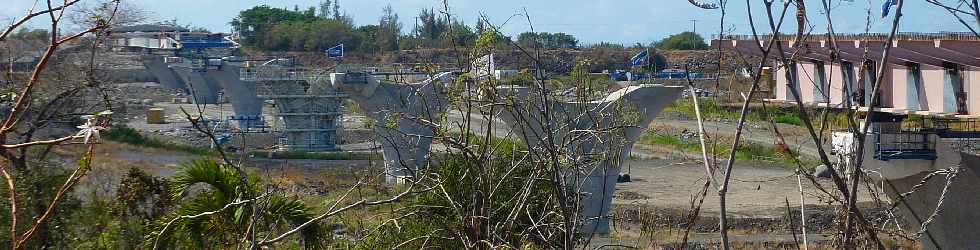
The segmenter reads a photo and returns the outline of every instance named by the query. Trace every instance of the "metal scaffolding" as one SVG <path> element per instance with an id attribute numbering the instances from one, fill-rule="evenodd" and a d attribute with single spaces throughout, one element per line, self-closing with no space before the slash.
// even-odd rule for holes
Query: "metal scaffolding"
<path id="1" fill-rule="evenodd" d="M 258 97 L 273 100 L 278 111 L 276 115 L 283 124 L 282 135 L 279 141 L 280 149 L 287 150 L 312 151 L 330 151 L 339 149 L 341 127 L 339 120 L 342 108 L 342 102 L 346 95 L 335 92 L 326 87 L 329 79 L 322 74 L 293 66 L 288 64 L 282 64 L 274 59 L 262 65 L 247 65 L 240 70 L 241 81 L 256 82 Z"/>

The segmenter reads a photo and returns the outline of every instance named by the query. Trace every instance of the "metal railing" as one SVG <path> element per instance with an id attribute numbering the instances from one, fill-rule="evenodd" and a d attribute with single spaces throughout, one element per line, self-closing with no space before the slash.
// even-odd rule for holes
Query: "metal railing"
<path id="1" fill-rule="evenodd" d="M 322 73 L 315 72 L 300 68 L 288 68 L 273 66 L 261 67 L 241 68 L 240 71 L 240 80 L 245 81 L 315 81 L 324 77 Z"/>
<path id="2" fill-rule="evenodd" d="M 886 161 L 890 160 L 911 159 L 933 160 L 937 158 L 936 143 L 943 143 L 950 146 L 958 151 L 976 154 L 980 153 L 980 119 L 947 118 L 911 116 L 892 122 L 876 122 L 870 133 L 875 152 L 874 157 L 879 160 Z M 830 123 L 831 131 L 849 131 L 844 121 Z"/>
<path id="3" fill-rule="evenodd" d="M 928 131 L 903 131 L 893 132 L 873 131 L 875 147 L 875 159 L 883 161 L 916 159 L 925 160 L 934 160 L 938 157 L 935 148 L 935 141 L 930 138 L 936 133 Z"/>
<path id="4" fill-rule="evenodd" d="M 942 138 L 976 139 L 980 137 L 980 120 L 976 119 L 941 118 L 940 118 L 917 118 L 903 121 L 902 126 L 903 130 L 914 130 L 931 132 Z"/>

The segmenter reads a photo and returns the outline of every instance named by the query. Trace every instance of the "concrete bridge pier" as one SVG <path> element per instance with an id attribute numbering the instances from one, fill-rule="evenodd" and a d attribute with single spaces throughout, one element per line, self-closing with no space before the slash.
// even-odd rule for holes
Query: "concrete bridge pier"
<path id="1" fill-rule="evenodd" d="M 895 204 L 896 219 L 905 234 L 914 235 L 929 221 L 919 238 L 923 249 L 980 249 L 980 238 L 977 233 L 980 229 L 980 158 L 974 153 L 968 153 L 976 141 L 969 139 L 971 131 L 957 131 L 956 124 L 934 125 L 947 128 L 934 132 L 921 128 L 913 129 L 903 128 L 904 115 L 890 115 L 879 112 L 865 141 L 863 172 L 869 175 L 876 186 L 880 185 L 890 201 Z M 833 132 L 833 150 L 838 154 L 853 159 L 858 144 L 850 132 Z M 842 176 L 850 176 L 854 171 L 849 163 L 844 162 Z M 956 172 L 954 178 L 948 180 L 951 168 Z M 932 216 L 938 207 L 939 213 Z M 923 179 L 933 173 L 932 178 Z M 891 227 L 894 221 L 889 221 Z"/>
<path id="2" fill-rule="evenodd" d="M 453 80 L 451 72 L 444 72 L 420 83 L 406 84 L 394 84 L 380 81 L 365 73 L 331 73 L 332 86 L 342 92 L 349 93 L 349 97 L 376 122 L 377 140 L 381 143 L 386 173 L 386 180 L 390 183 L 396 183 L 404 179 L 413 177 L 415 172 L 426 165 L 434 131 L 430 125 L 421 123 L 416 119 L 435 121 L 436 116 L 448 109 L 448 102 L 443 88 Z"/>
<path id="3" fill-rule="evenodd" d="M 569 188 L 575 189 L 582 196 L 581 205 L 580 232 L 585 234 L 596 233 L 604 234 L 609 232 L 609 220 L 608 216 L 615 187 L 623 162 L 627 160 L 632 147 L 642 134 L 644 130 L 661 111 L 679 97 L 684 88 L 676 86 L 652 85 L 631 86 L 618 90 L 599 100 L 588 102 L 572 102 L 552 101 L 548 104 L 553 112 L 552 117 L 542 117 L 540 102 L 527 87 L 502 86 L 497 88 L 499 101 L 514 105 L 512 108 L 505 108 L 499 116 L 525 143 L 532 150 L 539 148 L 546 142 L 541 139 L 544 135 L 552 136 L 559 145 L 562 139 L 573 130 L 593 130 L 604 128 L 622 127 L 622 132 L 602 133 L 592 138 L 569 145 L 570 151 L 585 155 L 607 152 L 616 152 L 612 156 L 601 159 L 597 164 L 580 169 L 565 169 L 563 176 Z M 551 128 L 566 128 L 556 131 L 550 131 L 537 121 L 551 121 Z"/>
<path id="4" fill-rule="evenodd" d="M 281 149 L 305 151 L 331 151 L 339 149 L 337 145 L 340 141 L 341 124 L 338 119 L 341 115 L 342 99 L 345 95 L 311 86 L 326 84 L 320 81 L 314 81 L 275 74 L 263 76 L 263 80 L 249 80 L 257 83 L 261 98 L 267 98 L 275 101 L 277 110 L 276 116 L 282 121 L 284 125 L 281 144 Z"/>
<path id="5" fill-rule="evenodd" d="M 206 71 L 196 69 L 187 67 L 181 67 L 173 66 L 172 69 L 187 86 L 186 88 L 188 89 L 193 98 L 194 103 L 201 104 L 217 104 L 219 100 L 218 101 L 220 87 L 214 81 L 210 81 L 205 77 Z"/>
<path id="6" fill-rule="evenodd" d="M 156 79 L 158 83 L 165 87 L 173 89 L 182 89 L 186 90 L 186 85 L 180 77 L 164 62 L 164 58 L 162 56 L 152 55 L 141 55 L 140 59 L 146 68 Z"/>
<path id="7" fill-rule="evenodd" d="M 240 66 L 225 63 L 218 69 L 210 69 L 205 74 L 210 86 L 219 86 L 231 104 L 234 112 L 234 116 L 238 117 L 239 127 L 245 129 L 265 125 L 264 123 L 260 124 L 260 120 L 251 120 L 251 118 L 260 118 L 262 114 L 263 100 L 257 96 L 257 85 L 253 82 L 242 81 L 239 76 L 240 72 Z"/>
<path id="8" fill-rule="evenodd" d="M 432 141 L 430 137 L 434 134 L 430 127 L 413 122 L 406 119 L 401 119 L 392 129 L 383 124 L 376 124 L 376 139 L 381 145 L 386 174 L 386 183 L 401 183 L 407 178 L 411 178 L 415 176 L 416 172 L 427 165 L 428 155 Z"/>

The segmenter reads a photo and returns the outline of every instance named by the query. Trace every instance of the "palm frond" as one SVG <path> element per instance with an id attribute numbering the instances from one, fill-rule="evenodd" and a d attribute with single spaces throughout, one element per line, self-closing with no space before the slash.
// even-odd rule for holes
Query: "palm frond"
<path id="1" fill-rule="evenodd" d="M 174 199 L 179 200 L 182 196 L 186 195 L 195 184 L 204 184 L 214 191 L 213 196 L 224 203 L 233 202 L 238 196 L 238 189 L 241 185 L 241 181 L 235 169 L 230 167 L 219 164 L 212 159 L 201 159 L 182 164 L 176 175 L 173 177 Z"/>
<path id="2" fill-rule="evenodd" d="M 266 219 L 276 222 L 283 222 L 295 227 L 307 222 L 315 217 L 313 209 L 305 204 L 300 200 L 292 197 L 288 197 L 281 195 L 272 195 L 269 200 L 265 212 Z M 307 249 L 320 249 L 324 240 L 324 231 L 319 221 L 303 229 L 300 233 L 302 241 Z"/>
<path id="3" fill-rule="evenodd" d="M 220 164 L 210 159 L 204 159 L 184 163 L 172 179 L 174 199 L 182 202 L 173 215 L 166 218 L 167 222 L 177 216 L 194 215 L 219 210 L 241 198 L 242 191 L 254 192 L 259 189 L 259 179 L 249 179 L 247 183 L 243 183 L 235 168 Z M 212 244 L 218 244 L 228 239 L 240 237 L 252 215 L 252 206 L 240 205 L 211 215 L 178 221 L 173 231 L 161 236 L 158 229 L 148 238 L 161 237 L 161 242 L 171 245 L 178 242 L 200 248 Z M 270 225 L 281 225 L 292 228 L 303 224 L 316 217 L 314 210 L 298 199 L 280 194 L 273 194 L 265 202 L 259 220 Z M 325 233 L 319 221 L 300 230 L 300 240 L 306 249 L 323 249 Z M 204 188 L 195 188 L 197 184 L 202 184 Z"/>

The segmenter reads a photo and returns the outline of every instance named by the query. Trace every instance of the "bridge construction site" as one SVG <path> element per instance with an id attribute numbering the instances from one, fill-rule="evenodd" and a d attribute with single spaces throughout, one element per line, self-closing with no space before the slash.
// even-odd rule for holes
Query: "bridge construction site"
<path id="1" fill-rule="evenodd" d="M 231 106 L 230 113 L 207 118 L 221 136 L 230 140 L 237 134 L 246 133 L 264 138 L 264 147 L 280 151 L 331 151 L 373 148 L 363 144 L 372 140 L 345 141 L 344 131 L 369 130 L 380 146 L 389 183 L 402 183 L 426 163 L 432 142 L 433 131 L 414 119 L 437 120 L 432 114 L 445 112 L 448 100 L 444 88 L 454 82 L 458 69 L 447 67 L 423 72 L 411 65 L 395 65 L 386 69 L 338 65 L 301 65 L 291 57 L 249 58 L 237 54 L 237 45 L 218 36 L 180 36 L 164 36 L 176 44 L 175 48 L 142 48 L 141 62 L 161 86 L 185 91 L 194 105 Z M 864 43 L 862 37 L 843 36 L 847 48 L 839 58 L 828 58 L 818 51 L 827 47 L 826 41 L 812 41 L 805 44 L 786 42 L 786 55 L 795 55 L 795 50 L 802 50 L 802 58 L 787 66 L 775 65 L 770 102 L 792 102 L 794 90 L 807 105 L 841 108 L 846 104 L 865 115 L 878 114 L 867 140 L 874 145 L 866 147 L 867 167 L 879 171 L 881 179 L 893 184 L 886 194 L 895 195 L 914 186 L 924 172 L 935 170 L 943 165 L 971 161 L 971 157 L 956 153 L 959 149 L 972 147 L 980 136 L 980 127 L 967 119 L 974 114 L 973 93 L 964 90 L 975 82 L 970 76 L 979 64 L 968 58 L 980 56 L 954 47 L 963 41 L 947 36 L 910 34 L 896 45 L 898 57 L 889 63 L 885 84 L 876 100 L 883 105 L 870 112 L 866 107 L 871 101 L 871 72 L 858 69 L 873 68 L 874 60 L 858 61 L 857 50 L 880 48 Z M 680 94 L 680 88 L 642 86 L 635 89 L 628 87 L 607 97 L 613 104 L 620 98 L 649 109 L 640 115 L 643 124 L 648 124 Z M 619 161 L 604 163 L 614 172 L 586 173 L 586 186 L 602 196 L 586 198 L 589 204 L 584 211 L 591 217 L 609 215 L 617 177 L 621 179 Z M 974 216 L 975 209 L 949 209 L 950 216 L 931 226 L 943 235 L 933 236 L 927 246 L 972 244 L 961 239 L 951 228 L 964 227 L 956 219 Z M 712 42 L 732 51 L 757 56 L 762 53 L 744 37 L 731 36 Z M 361 118 L 375 121 L 374 127 L 345 128 L 345 105 L 353 105 L 367 114 Z M 834 133 L 834 153 L 845 156 L 854 155 L 854 139 L 847 133 Z M 535 98 L 525 89 L 508 87 L 497 90 L 525 103 Z M 930 209 L 915 204 L 906 207 L 902 213 L 917 218 Z M 643 131 L 627 133 L 624 159 Z M 608 220 L 594 221 L 594 231 L 606 233 L 610 227 Z M 502 114 L 504 124 L 513 124 L 521 114 Z M 574 103 L 554 102 L 556 109 L 574 108 Z M 965 201 L 972 198 L 957 194 L 946 198 Z M 915 198 L 929 204 L 935 200 L 928 195 Z M 527 134 L 544 133 L 533 127 L 520 132 Z M 929 185 L 925 190 L 932 193 L 943 191 Z M 665 98 L 638 98 L 653 93 Z M 586 151 L 602 145 L 583 144 Z M 967 182 L 961 188 L 976 188 L 975 183 Z M 534 140 L 525 138 L 525 144 L 536 147 Z M 913 119 L 909 115 L 922 115 L 926 117 Z M 668 101 L 651 104 L 651 100 Z"/>
<path id="2" fill-rule="evenodd" d="M 376 0 L 260 1 L 5 0 L 0 12 L 0 232 L 0 248 L 21 249 L 857 249 L 980 249 L 980 54 L 980 3 L 973 1 L 747 1 L 740 5 L 721 0 L 657 1 L 380 1 Z"/>

